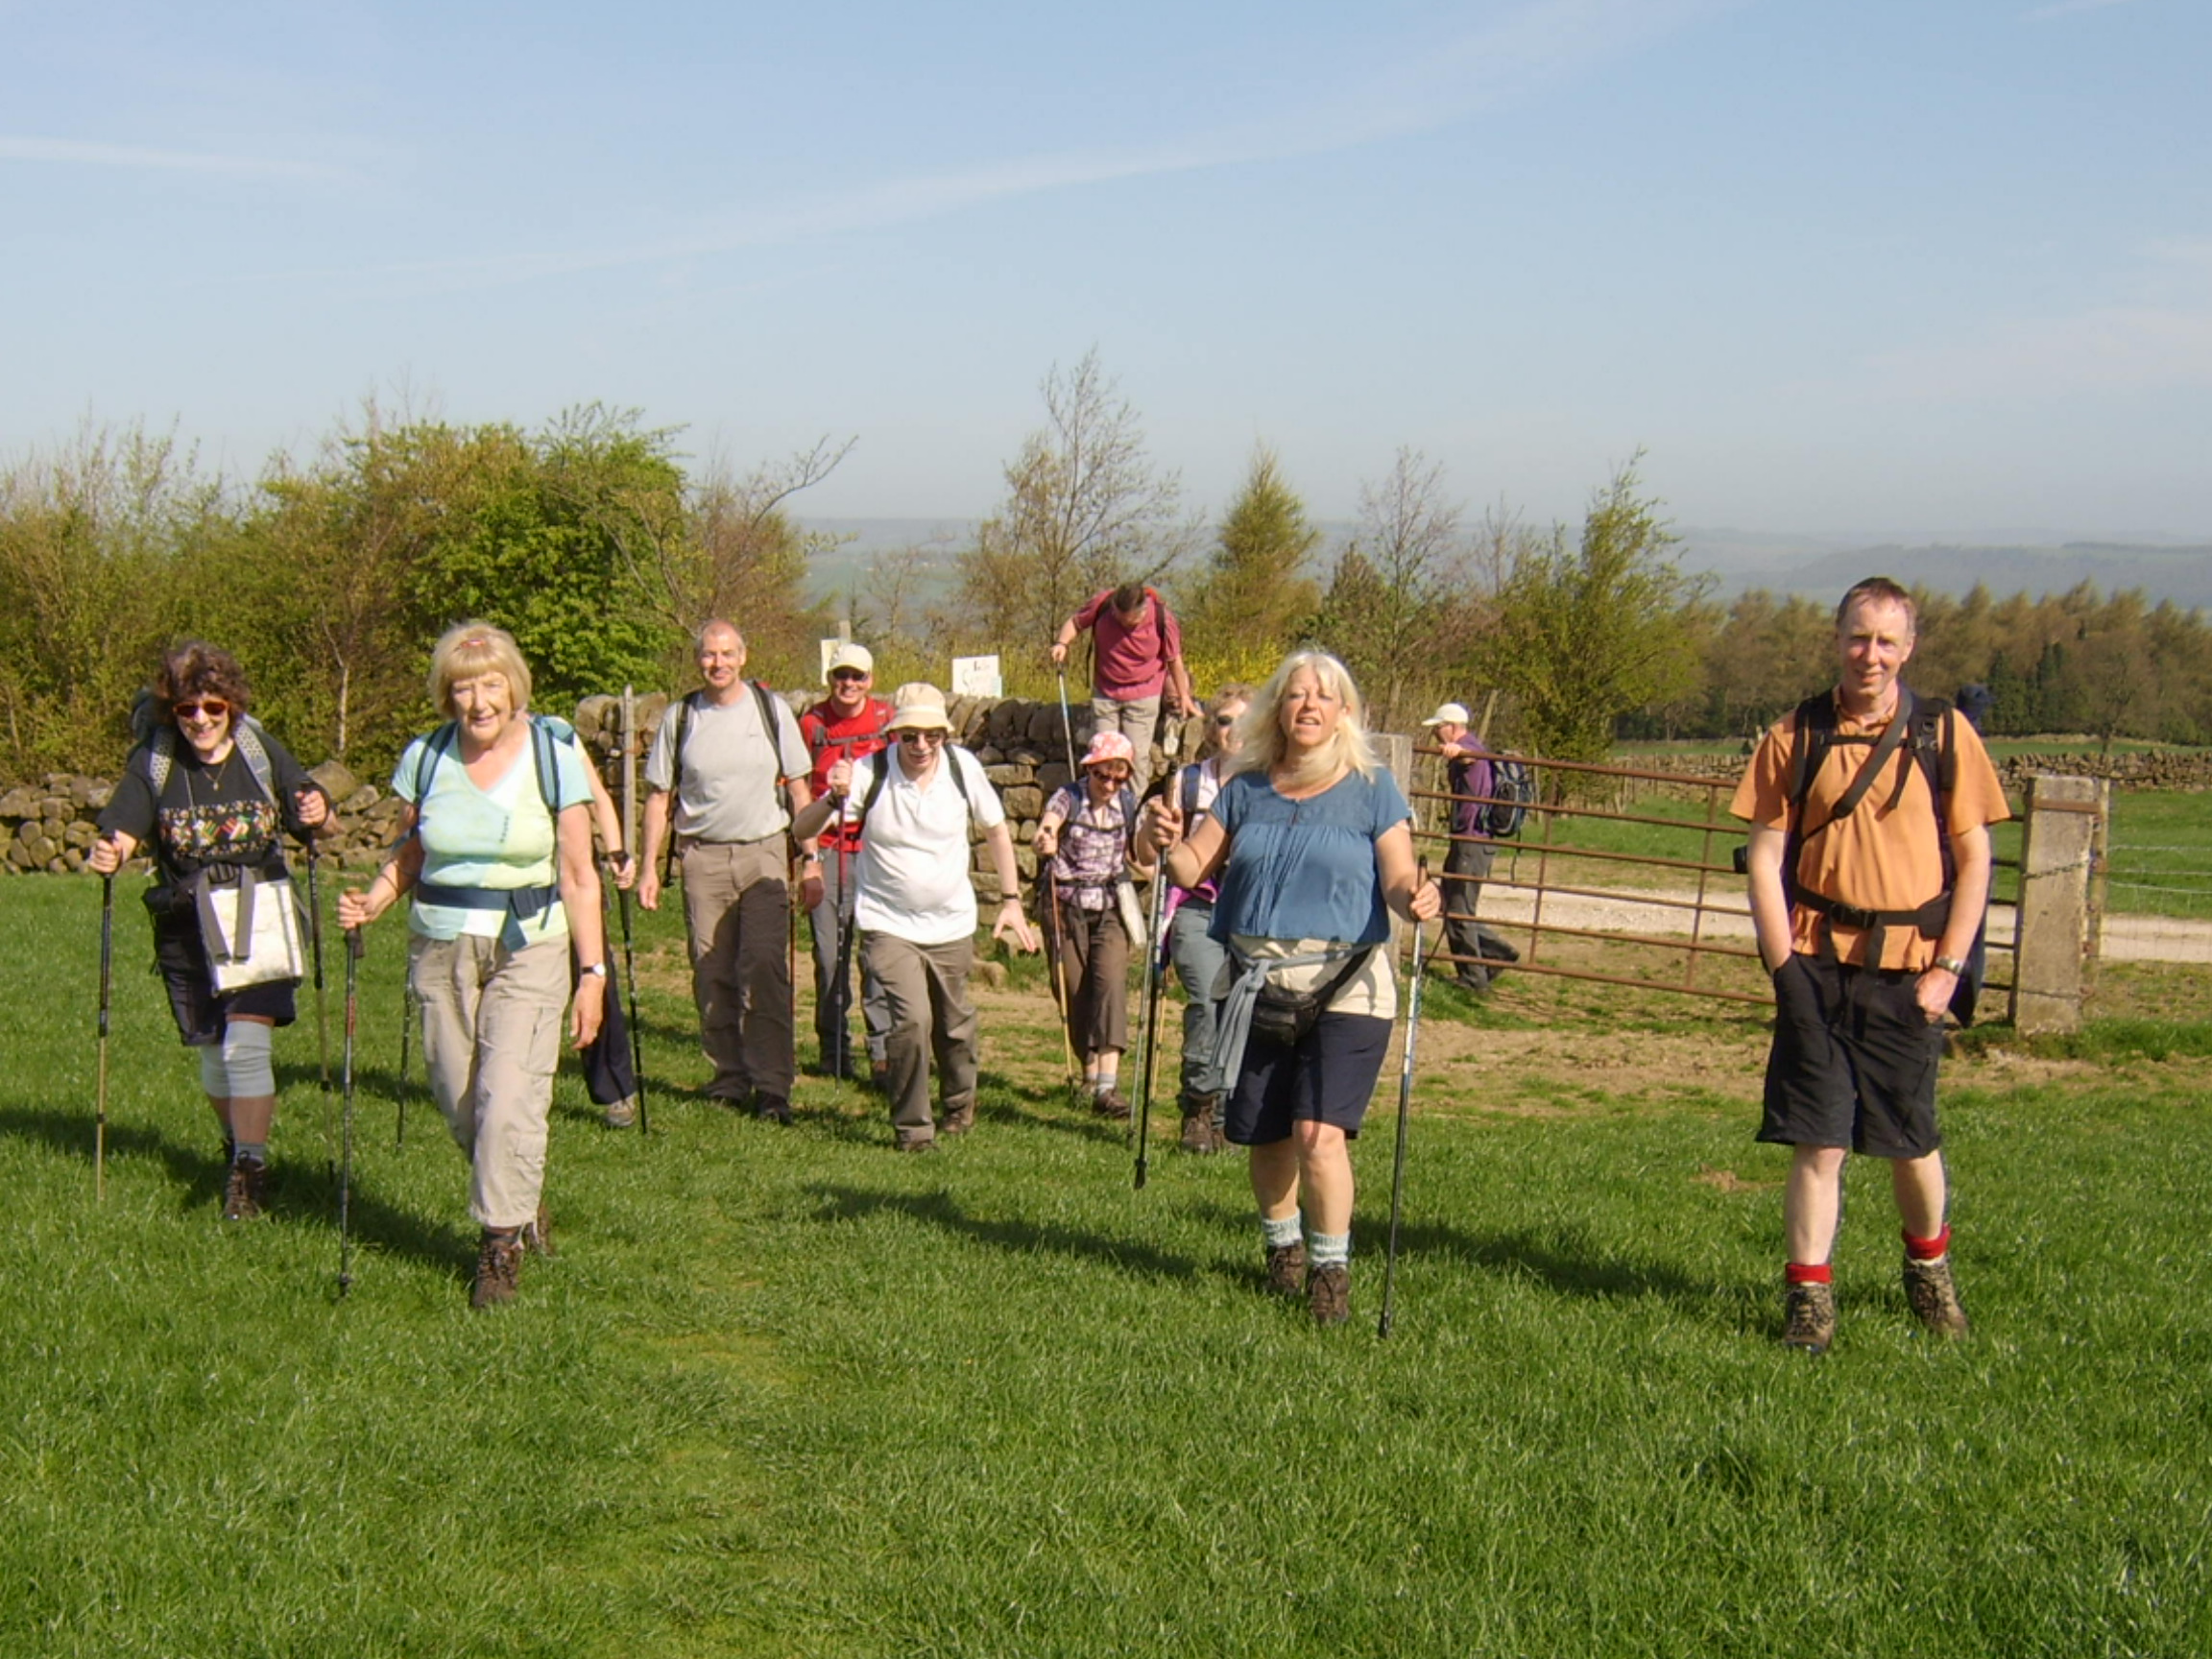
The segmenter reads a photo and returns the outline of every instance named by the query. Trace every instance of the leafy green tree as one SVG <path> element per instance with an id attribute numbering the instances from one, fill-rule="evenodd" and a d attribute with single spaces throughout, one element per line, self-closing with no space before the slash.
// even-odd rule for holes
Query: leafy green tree
<path id="1" fill-rule="evenodd" d="M 1284 482 L 1276 455 L 1264 446 L 1255 452 L 1242 490 L 1223 519 L 1214 549 L 1181 612 L 1187 655 L 1217 671 L 1207 678 L 1251 680 L 1269 672 L 1320 605 L 1321 589 L 1306 570 L 1321 535 L 1309 519 L 1303 500 Z"/>
<path id="2" fill-rule="evenodd" d="M 1499 682 L 1516 697 L 1525 743 L 1551 758 L 1601 763 L 1610 751 L 1618 719 L 1633 709 L 1666 704 L 1695 684 L 1700 666 L 1692 633 L 1681 624 L 1683 608 L 1702 598 L 1704 584 L 1685 576 L 1666 552 L 1674 539 L 1655 516 L 1656 503 L 1642 496 L 1633 460 L 1592 498 L 1578 548 L 1568 547 L 1563 530 L 1522 552 L 1500 593 L 1499 618 L 1487 653 Z"/>
<path id="3" fill-rule="evenodd" d="M 946 618 L 946 634 L 958 645 L 1003 651 L 1010 690 L 1037 669 L 1061 622 L 1094 593 L 1125 581 L 1157 582 L 1184 557 L 1193 531 L 1181 517 L 1179 474 L 1156 471 L 1147 454 L 1138 415 L 1102 370 L 1094 349 L 1067 373 L 1053 367 L 1041 386 L 1047 419 L 1004 471 L 1009 493 L 998 512 L 979 526 L 975 544 L 960 556 L 953 613 Z"/>
<path id="4" fill-rule="evenodd" d="M 1381 730 L 1403 729 L 1450 684 L 1455 663 L 1466 656 L 1467 641 L 1457 630 L 1469 617 L 1454 601 L 1467 582 L 1467 547 L 1460 529 L 1461 509 L 1444 495 L 1443 469 L 1415 449 L 1402 446 L 1384 479 L 1361 485 L 1358 528 L 1336 567 L 1314 622 L 1313 635 L 1350 667 L 1370 707 L 1370 724 Z"/>

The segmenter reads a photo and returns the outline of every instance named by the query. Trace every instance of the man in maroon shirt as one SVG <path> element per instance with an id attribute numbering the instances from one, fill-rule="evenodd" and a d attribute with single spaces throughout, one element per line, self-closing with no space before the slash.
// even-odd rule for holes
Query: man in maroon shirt
<path id="1" fill-rule="evenodd" d="M 821 1069 L 831 1075 L 852 1076 L 849 1020 L 851 971 L 857 948 L 841 946 L 851 911 L 849 897 L 861 832 L 859 826 L 832 823 L 819 837 L 824 875 L 823 897 L 811 912 L 816 1001 L 815 1020 Z M 850 642 L 837 647 L 830 661 L 830 694 L 801 716 L 800 729 L 812 757 L 812 781 L 818 799 L 827 788 L 829 769 L 838 761 L 862 758 L 885 748 L 884 728 L 893 711 L 889 702 L 872 697 L 873 659 L 866 647 Z M 871 1073 L 879 1072 L 885 1063 L 885 1042 L 891 1016 L 881 987 L 863 969 L 862 1001 Z"/>
<path id="2" fill-rule="evenodd" d="M 1165 689 L 1172 693 L 1175 712 L 1186 717 L 1197 712 L 1183 657 L 1179 624 L 1156 590 L 1143 584 L 1126 583 L 1096 594 L 1063 624 L 1049 653 L 1055 665 L 1063 663 L 1077 635 L 1088 628 L 1094 632 L 1094 732 L 1118 731 L 1129 738 L 1136 755 L 1131 786 L 1142 796 L 1148 773 L 1149 753 Z"/>

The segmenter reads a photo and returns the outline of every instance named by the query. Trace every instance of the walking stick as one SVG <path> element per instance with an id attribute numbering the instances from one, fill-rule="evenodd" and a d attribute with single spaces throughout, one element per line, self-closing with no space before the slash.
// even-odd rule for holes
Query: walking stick
<path id="1" fill-rule="evenodd" d="M 1164 850 L 1154 872 L 1146 974 L 1145 1041 L 1135 1169 L 1135 1189 L 1141 1191 L 1146 1184 L 1148 1126 L 1156 1075 L 1160 1006 L 1164 976 L 1162 965 L 1166 943 L 1163 937 L 1165 896 L 1167 883 Z"/>
<path id="2" fill-rule="evenodd" d="M 100 946 L 100 971 L 97 1037 L 96 1134 L 95 1170 L 96 1174 L 96 1202 L 104 1202 L 104 1166 L 108 1082 L 108 1044 L 109 1025 L 111 983 L 113 877 L 103 876 L 103 897 Z"/>
<path id="3" fill-rule="evenodd" d="M 630 895 L 629 890 L 617 887 L 617 897 L 623 950 L 623 969 L 627 999 L 634 1077 L 637 1087 L 637 1119 L 641 1137 L 649 1133 L 647 1115 L 645 1077 L 642 1065 L 642 1043 L 637 1006 L 637 983 L 635 975 Z"/>
<path id="4" fill-rule="evenodd" d="M 1402 1063 L 1392 1184 L 1392 1194 L 1382 1307 L 1377 1334 L 1379 1339 L 1389 1336 L 1392 1321 L 1395 1261 L 1397 1253 L 1406 1160 L 1410 1092 L 1413 1078 L 1423 975 L 1420 968 L 1419 923 L 1414 924 L 1414 963 L 1409 973 L 1407 1022 Z M 1416 892 L 1428 884 L 1428 866 L 1425 856 L 1419 861 Z"/>
<path id="5" fill-rule="evenodd" d="M 357 993 L 358 966 L 364 950 L 359 927 L 345 929 L 347 959 L 345 991 L 342 1074 L 342 1130 L 339 1196 L 339 1222 L 341 1259 L 337 1284 L 339 1299 L 345 1299 L 350 1286 L 349 1192 L 354 1096 L 354 1057 L 357 1022 Z"/>
<path id="6" fill-rule="evenodd" d="M 320 1087 L 325 1095 L 330 1092 L 325 989 L 321 923 L 322 918 L 318 874 L 320 857 L 317 840 L 309 839 L 307 853 L 310 938 L 313 985 L 316 1000 Z"/>

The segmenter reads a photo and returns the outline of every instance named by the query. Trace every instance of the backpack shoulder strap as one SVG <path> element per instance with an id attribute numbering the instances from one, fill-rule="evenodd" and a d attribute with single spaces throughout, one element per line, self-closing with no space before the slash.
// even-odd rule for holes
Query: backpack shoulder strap
<path id="1" fill-rule="evenodd" d="M 149 734 L 145 745 L 148 752 L 148 773 L 156 807 L 174 765 L 176 733 L 173 726 L 162 724 L 155 727 Z"/>
<path id="2" fill-rule="evenodd" d="M 1833 740 L 1837 716 L 1832 694 L 1824 691 L 1804 699 L 1795 709 L 1791 767 L 1788 796 L 1791 817 L 1793 825 L 1810 792 L 1811 785 Z"/>
<path id="3" fill-rule="evenodd" d="M 561 808 L 556 793 L 558 781 L 557 762 L 553 747 L 555 740 L 552 730 L 547 722 L 536 714 L 530 714 L 528 720 L 536 772 L 541 800 L 550 814 L 557 819 Z"/>
<path id="4" fill-rule="evenodd" d="M 415 771 L 414 804 L 419 816 L 439 764 L 457 737 L 457 722 L 447 721 L 425 739 L 422 750 L 419 752 Z"/>
<path id="5" fill-rule="evenodd" d="M 681 785 L 681 776 L 692 715 L 699 705 L 701 693 L 695 690 L 685 694 L 679 705 L 671 758 L 672 785 Z"/>
<path id="6" fill-rule="evenodd" d="M 273 804 L 276 803 L 277 796 L 273 764 L 258 722 L 249 714 L 244 716 L 234 725 L 232 735 L 234 744 L 247 760 L 249 770 L 267 799 Z"/>
<path id="7" fill-rule="evenodd" d="M 1181 812 L 1186 824 L 1185 834 L 1189 833 L 1191 820 L 1195 817 L 1202 780 L 1202 762 L 1192 762 L 1182 769 L 1180 798 Z"/>

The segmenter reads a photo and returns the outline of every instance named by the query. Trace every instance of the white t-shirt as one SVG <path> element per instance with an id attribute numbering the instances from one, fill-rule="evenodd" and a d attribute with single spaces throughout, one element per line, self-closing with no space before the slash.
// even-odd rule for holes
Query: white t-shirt
<path id="1" fill-rule="evenodd" d="M 705 703 L 691 710 L 685 732 L 682 757 L 675 755 L 677 726 L 683 719 L 684 701 L 671 702 L 659 723 L 645 770 L 649 789 L 675 792 L 675 834 L 716 842 L 752 842 L 781 833 L 789 822 L 777 791 L 778 777 L 805 779 L 812 760 L 793 715 L 780 697 L 769 697 L 777 728 L 773 750 L 762 729 L 758 697 L 750 682 L 741 684 L 739 696 L 727 706 Z"/>
<path id="2" fill-rule="evenodd" d="M 856 866 L 855 923 L 862 931 L 880 931 L 921 946 L 940 945 L 974 935 L 979 917 L 970 874 L 971 822 L 983 830 L 1005 823 L 1004 807 L 975 757 L 948 744 L 925 788 L 907 779 L 901 744 L 855 764 L 842 813 L 846 823 L 857 822 L 879 763 L 891 767 L 867 817 Z"/>

